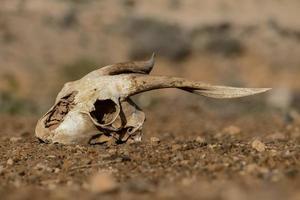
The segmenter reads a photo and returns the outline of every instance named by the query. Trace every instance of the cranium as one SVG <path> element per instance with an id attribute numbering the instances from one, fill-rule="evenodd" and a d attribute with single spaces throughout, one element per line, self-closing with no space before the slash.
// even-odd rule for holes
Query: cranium
<path id="1" fill-rule="evenodd" d="M 82 78 L 76 81 L 66 83 L 56 98 L 54 106 L 38 121 L 36 128 L 36 136 L 44 142 L 48 142 L 68 144 L 73 143 L 100 143 L 109 141 L 112 138 L 119 142 L 125 142 L 129 139 L 137 141 L 141 139 L 141 133 L 143 124 L 145 120 L 145 115 L 142 111 L 130 98 L 133 95 L 151 90 L 163 88 L 178 88 L 193 93 L 214 98 L 231 98 L 247 96 L 263 92 L 268 90 L 268 88 L 241 88 L 221 86 L 216 86 L 196 81 L 190 81 L 183 78 L 160 76 L 153 76 L 149 75 L 154 65 L 154 54 L 151 59 L 147 61 L 131 62 L 110 65 L 91 72 Z"/>

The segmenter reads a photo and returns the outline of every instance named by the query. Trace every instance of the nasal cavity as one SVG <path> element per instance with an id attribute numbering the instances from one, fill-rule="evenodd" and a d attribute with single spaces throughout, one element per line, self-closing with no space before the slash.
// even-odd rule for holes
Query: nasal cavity
<path id="1" fill-rule="evenodd" d="M 113 101 L 109 99 L 105 99 L 107 100 L 97 100 L 94 104 L 94 106 L 95 110 L 90 112 L 91 116 L 100 124 L 108 124 L 112 123 L 118 113 L 117 114 L 118 109 L 117 108 L 117 104 Z"/>

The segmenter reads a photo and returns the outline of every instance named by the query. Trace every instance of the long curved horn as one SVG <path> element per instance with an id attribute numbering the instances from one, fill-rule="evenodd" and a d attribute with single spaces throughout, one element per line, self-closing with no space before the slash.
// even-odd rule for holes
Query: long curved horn
<path id="1" fill-rule="evenodd" d="M 222 99 L 225 98 L 234 98 L 247 96 L 256 94 L 264 92 L 271 89 L 269 88 L 240 88 L 236 87 L 218 86 L 208 84 L 196 81 L 190 81 L 182 78 L 162 76 L 132 75 L 133 85 L 131 92 L 128 96 L 133 95 L 151 90 L 165 88 L 179 88 L 189 92 L 209 97 Z"/>
<path id="2" fill-rule="evenodd" d="M 151 58 L 149 60 L 145 61 L 138 61 L 119 63 L 103 67 L 97 71 L 102 75 L 115 75 L 125 73 L 134 73 L 145 74 L 149 74 L 153 68 L 153 67 L 155 63 L 155 53 L 153 53 Z"/>

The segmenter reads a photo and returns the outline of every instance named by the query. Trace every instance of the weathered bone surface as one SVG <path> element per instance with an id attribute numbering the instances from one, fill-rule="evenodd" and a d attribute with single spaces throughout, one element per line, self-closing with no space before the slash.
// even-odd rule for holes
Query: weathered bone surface
<path id="1" fill-rule="evenodd" d="M 82 78 L 76 81 L 66 83 L 58 95 L 54 105 L 38 122 L 36 128 L 36 136 L 43 141 L 49 143 L 61 143 L 65 144 L 78 143 L 103 143 L 112 141 L 121 142 L 141 140 L 142 127 L 145 120 L 145 113 L 129 98 L 133 95 L 151 90 L 163 88 L 178 88 L 186 91 L 205 96 L 215 98 L 231 98 L 247 96 L 267 91 L 270 88 L 240 88 L 221 86 L 216 86 L 196 81 L 190 81 L 183 78 L 160 76 L 149 76 L 154 64 L 154 54 L 149 61 L 121 63 L 103 67 L 88 74 Z"/>

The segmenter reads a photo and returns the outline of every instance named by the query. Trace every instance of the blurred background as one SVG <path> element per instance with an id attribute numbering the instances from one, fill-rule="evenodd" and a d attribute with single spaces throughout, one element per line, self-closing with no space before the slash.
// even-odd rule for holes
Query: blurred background
<path id="1" fill-rule="evenodd" d="M 242 0 L 238 1 L 232 0 L 101 0 L 1 0 L 0 13 L 0 112 L 11 114 L 39 114 L 48 109 L 64 82 L 77 79 L 90 71 L 109 64 L 131 60 L 148 59 L 153 51 L 158 54 L 154 74 L 174 75 L 216 84 L 253 87 L 270 87 L 274 88 L 271 93 L 266 94 L 264 99 L 268 104 L 283 109 L 292 108 L 299 109 L 300 89 L 299 75 L 300 69 L 300 26 L 299 15 L 300 1 L 296 0 Z M 138 101 L 144 106 L 148 106 L 156 102 L 161 98 L 168 98 L 185 101 L 192 96 L 171 90 L 147 93 L 145 97 L 138 97 Z"/>
<path id="2" fill-rule="evenodd" d="M 90 197 L 98 200 L 98 192 L 114 191 L 111 196 L 99 196 L 117 199 L 115 193 L 123 199 L 134 199 L 138 196 L 154 199 L 155 195 L 164 199 L 201 199 L 272 199 L 299 199 L 300 171 L 300 76 L 300 0 L 0 0 L 0 196 L 4 199 L 64 199 Z M 75 146 L 50 145 L 39 142 L 34 136 L 35 121 L 53 104 L 56 96 L 65 82 L 76 80 L 91 71 L 110 64 L 132 60 L 148 59 L 154 51 L 157 56 L 153 74 L 183 77 L 213 84 L 246 87 L 270 87 L 274 89 L 266 93 L 241 99 L 219 100 L 204 98 L 175 89 L 153 91 L 134 97 L 147 116 L 142 143 L 126 145 L 108 146 L 103 145 Z M 106 175 L 96 174 L 100 170 L 112 171 L 113 178 Z"/>

